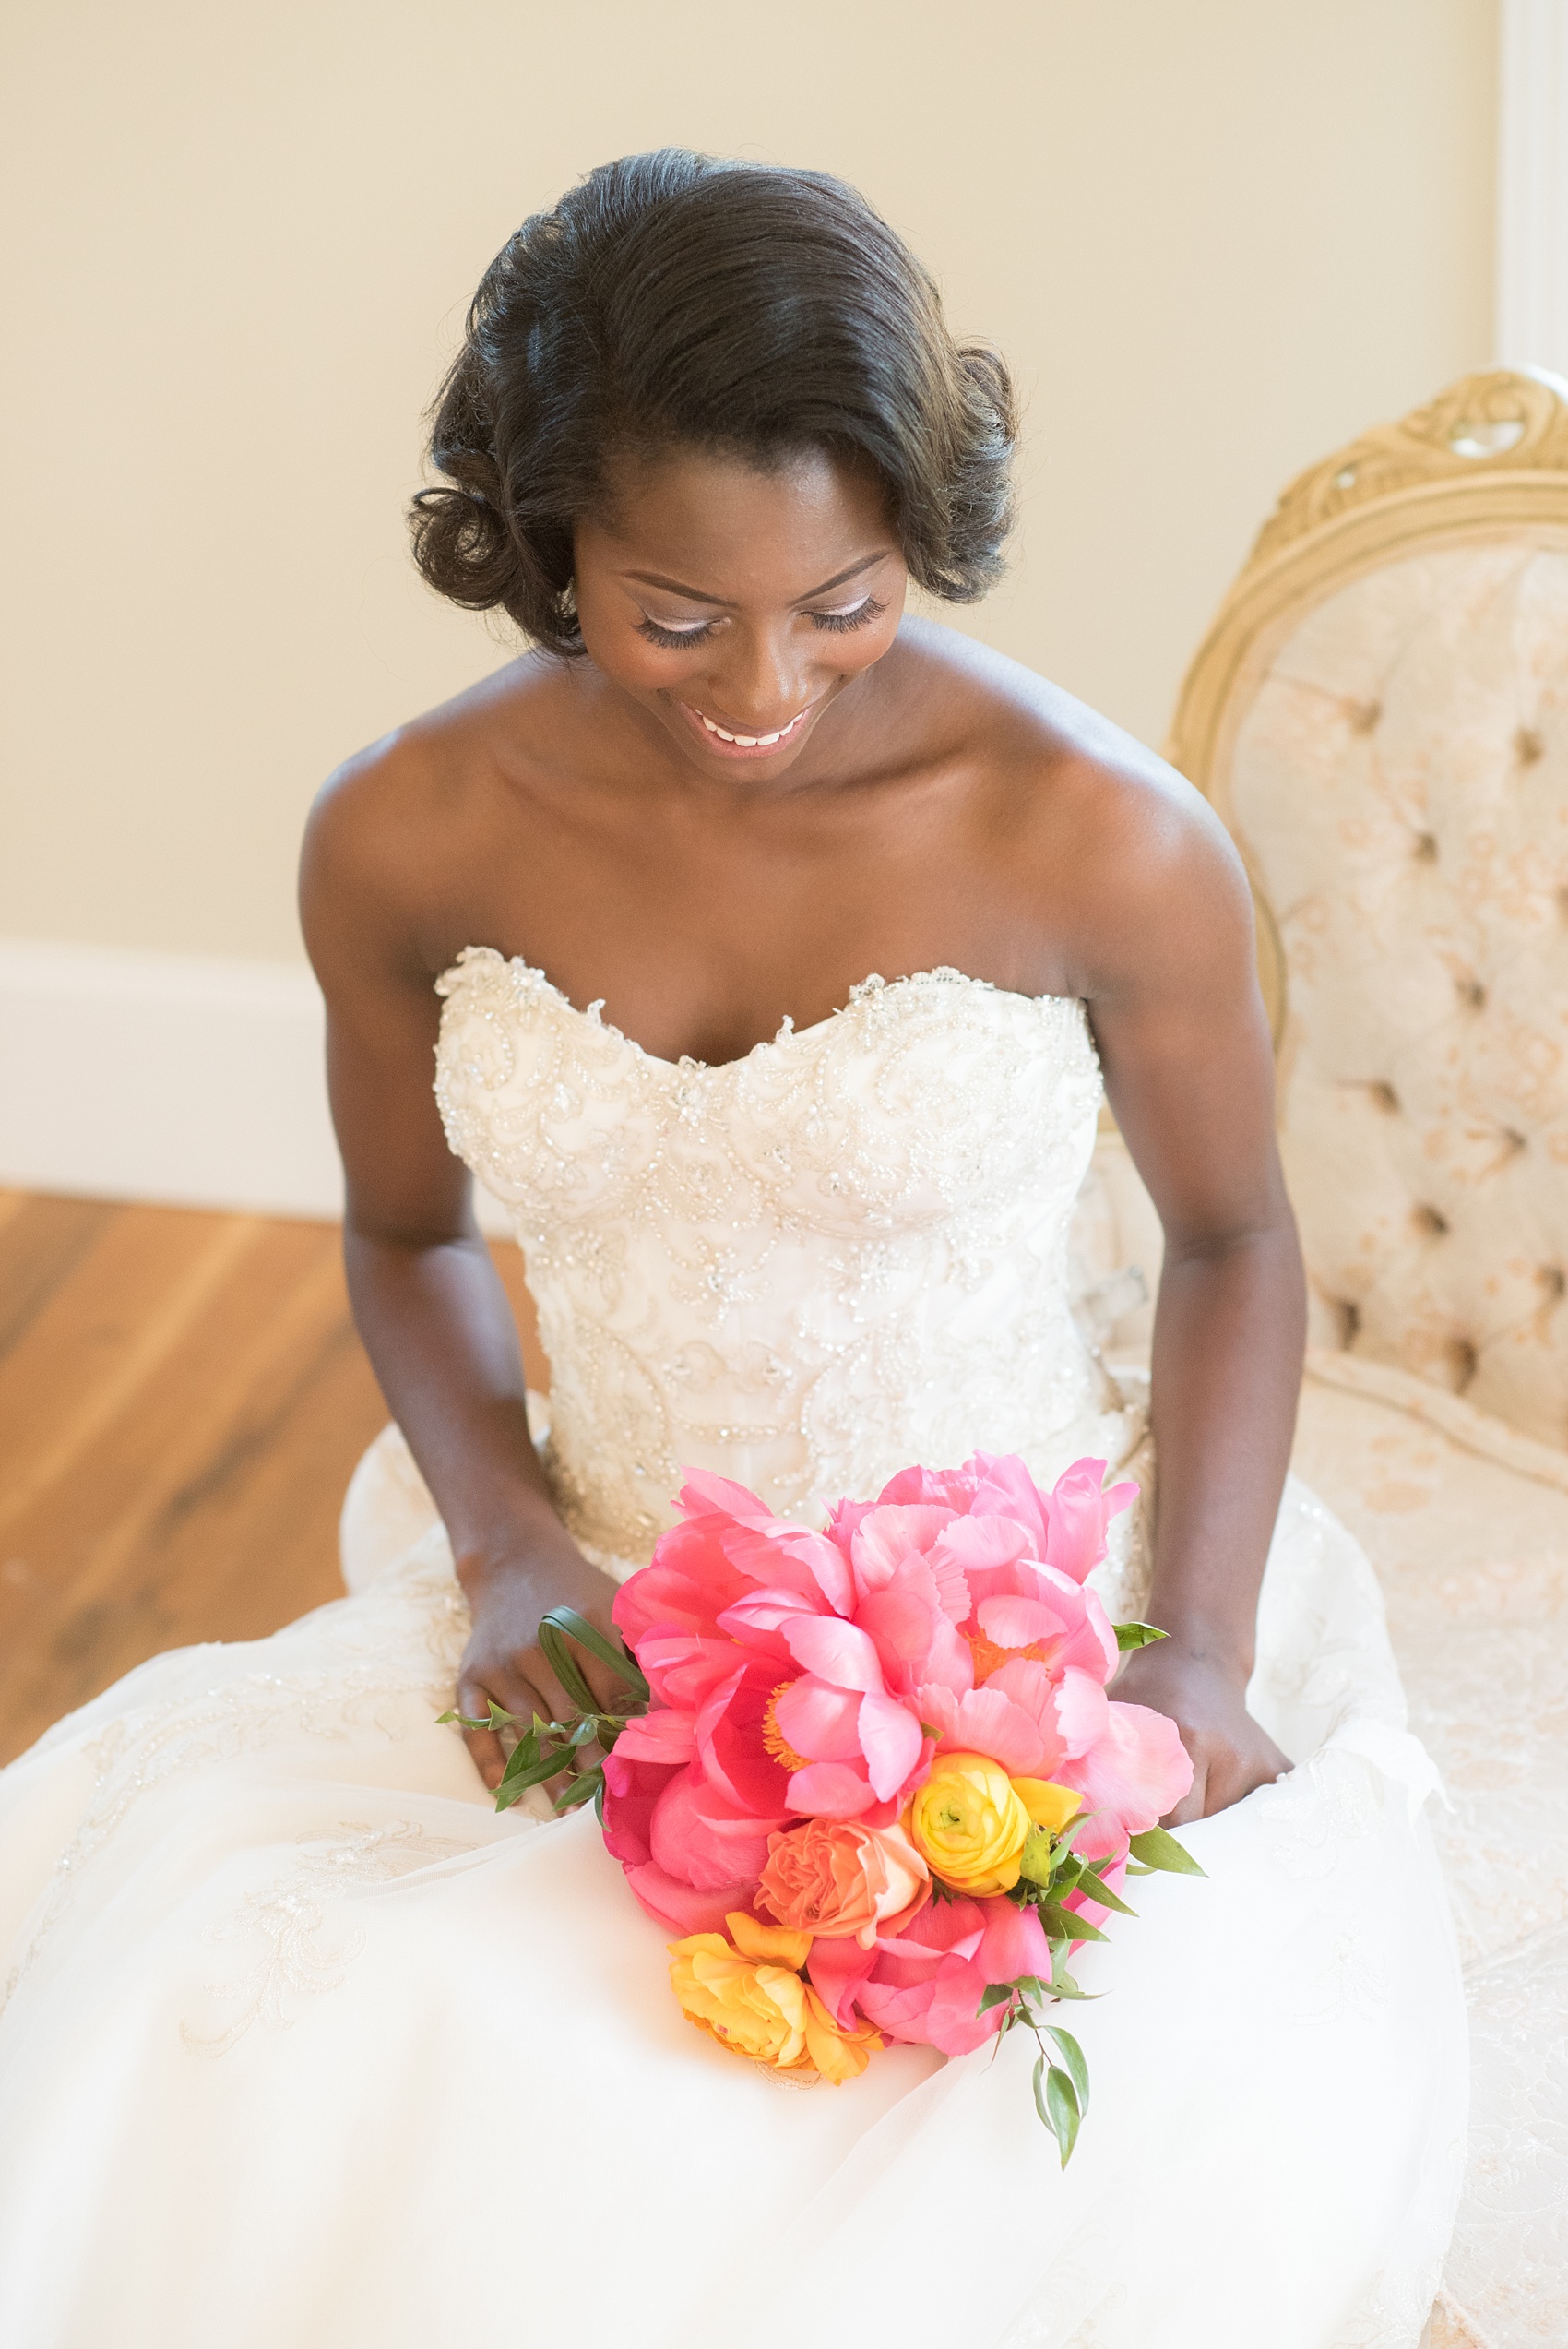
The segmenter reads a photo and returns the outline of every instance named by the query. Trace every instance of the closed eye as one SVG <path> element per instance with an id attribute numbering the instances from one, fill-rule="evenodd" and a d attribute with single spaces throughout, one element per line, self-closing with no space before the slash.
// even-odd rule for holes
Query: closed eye
<path id="1" fill-rule="evenodd" d="M 672 627 L 657 622 L 646 614 L 637 626 L 638 632 L 655 645 L 676 650 L 700 642 L 708 636 L 714 624 L 707 621 L 697 622 L 688 626 Z"/>
<path id="2" fill-rule="evenodd" d="M 803 614 L 821 632 L 845 632 L 863 626 L 884 614 L 885 603 L 868 594 L 856 604 L 839 609 L 811 610 Z M 698 621 L 680 626 L 660 623 L 646 613 L 636 626 L 648 641 L 659 647 L 677 650 L 698 644 L 709 637 L 717 624 L 713 621 Z"/>
<path id="3" fill-rule="evenodd" d="M 869 595 L 857 604 L 844 609 L 811 612 L 808 615 L 819 629 L 835 632 L 841 632 L 863 626 L 883 614 L 886 608 L 885 603 Z"/>

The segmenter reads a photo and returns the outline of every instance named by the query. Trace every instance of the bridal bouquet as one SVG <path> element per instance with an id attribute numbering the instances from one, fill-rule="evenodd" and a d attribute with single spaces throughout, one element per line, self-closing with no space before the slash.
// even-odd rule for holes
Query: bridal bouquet
<path id="1" fill-rule="evenodd" d="M 778 2070 L 843 2081 L 889 2039 L 921 2042 L 958 2056 L 1020 2024 L 1036 2035 L 1035 2103 L 1067 2161 L 1087 2101 L 1087 2070 L 1073 2034 L 1045 2020 L 1054 2002 L 1083 1997 L 1067 1966 L 1075 1946 L 1101 1938 L 1130 1872 L 1200 1870 L 1157 1821 L 1191 1786 L 1191 1764 L 1173 1723 L 1106 1694 L 1121 1651 L 1163 1635 L 1142 1624 L 1111 1625 L 1086 1579 L 1105 1554 L 1107 1521 L 1136 1496 L 1134 1484 L 1103 1489 L 1104 1462 L 1081 1460 L 1043 1493 L 1017 1458 L 978 1454 L 957 1472 L 904 1471 L 873 1502 L 845 1501 L 823 1532 L 777 1519 L 743 1486 L 693 1471 L 679 1498 L 683 1518 L 619 1592 L 612 1613 L 629 1656 L 566 1609 L 548 1619 L 540 1638 L 580 1713 L 573 1723 L 532 1724 L 513 1753 L 500 1804 L 599 1749 L 599 1764 L 575 1772 L 560 1804 L 598 1797 L 606 1844 L 647 1912 L 670 1930 L 673 1992 L 688 2018 L 737 2053 Z M 625 1714 L 600 1711 L 562 1636 L 568 1631 L 618 1671 L 632 1691 Z"/>

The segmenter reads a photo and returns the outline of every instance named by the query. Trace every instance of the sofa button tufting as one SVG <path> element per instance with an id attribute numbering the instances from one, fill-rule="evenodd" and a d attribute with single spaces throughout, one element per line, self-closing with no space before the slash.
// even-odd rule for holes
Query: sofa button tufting
<path id="1" fill-rule="evenodd" d="M 1561 1265 L 1549 1265 L 1539 1268 L 1537 1278 L 1551 1301 L 1561 1300 L 1568 1291 L 1568 1274 Z"/>
<path id="2" fill-rule="evenodd" d="M 1398 1115 L 1401 1106 L 1397 1093 L 1393 1085 L 1385 1080 L 1371 1080 L 1368 1085 L 1369 1095 L 1373 1104 L 1387 1115 Z"/>
<path id="3" fill-rule="evenodd" d="M 1429 831 L 1416 834 L 1413 844 L 1413 854 L 1418 861 L 1435 863 L 1438 857 L 1439 846 L 1436 837 Z"/>
<path id="4" fill-rule="evenodd" d="M 1365 703 L 1352 706 L 1349 715 L 1352 730 L 1359 734 L 1368 734 L 1374 731 L 1381 720 L 1383 711 L 1380 701 L 1373 700 Z"/>
<path id="5" fill-rule="evenodd" d="M 1456 992 L 1460 1001 L 1467 1008 L 1478 1011 L 1485 1008 L 1487 997 L 1486 989 L 1480 982 L 1473 977 L 1460 979 L 1455 982 Z"/>
<path id="6" fill-rule="evenodd" d="M 1521 726 L 1515 734 L 1514 745 L 1516 757 L 1520 765 L 1530 765 L 1539 760 L 1544 754 L 1545 745 L 1541 735 L 1531 727 Z"/>
<path id="7" fill-rule="evenodd" d="M 1478 1353 L 1475 1345 L 1466 1339 L 1456 1337 L 1449 1341 L 1446 1351 L 1454 1377 L 1455 1390 L 1461 1393 L 1474 1379 L 1478 1366 Z"/>
<path id="8" fill-rule="evenodd" d="M 1412 1211 L 1411 1220 L 1419 1234 L 1426 1237 L 1436 1238 L 1446 1235 L 1450 1228 L 1448 1221 L 1438 1209 L 1430 1205 L 1418 1205 Z"/>

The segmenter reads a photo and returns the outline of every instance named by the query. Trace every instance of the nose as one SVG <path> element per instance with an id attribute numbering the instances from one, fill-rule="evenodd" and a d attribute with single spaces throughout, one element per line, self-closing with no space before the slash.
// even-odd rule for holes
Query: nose
<path id="1" fill-rule="evenodd" d="M 815 697 L 816 688 L 807 647 L 793 640 L 789 625 L 773 627 L 759 624 L 730 633 L 725 648 L 726 659 L 715 666 L 709 693 L 723 705 L 707 712 L 717 719 L 733 721 L 739 731 L 761 734 L 789 723 Z"/>

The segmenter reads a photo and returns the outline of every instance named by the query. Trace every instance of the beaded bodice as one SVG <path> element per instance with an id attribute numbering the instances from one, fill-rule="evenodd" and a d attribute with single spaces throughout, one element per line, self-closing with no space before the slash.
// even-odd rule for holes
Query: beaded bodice
<path id="1" fill-rule="evenodd" d="M 449 1142 L 513 1216 L 552 1372 L 548 1464 L 564 1516 L 581 1543 L 608 1563 L 646 1560 L 687 1464 L 713 1469 L 752 1486 L 781 1515 L 812 1517 L 822 1501 L 873 1493 L 900 1466 L 955 1464 L 977 1448 L 1018 1451 L 1047 1474 L 1087 1449 L 1119 1457 L 1133 1433 L 1117 1395 L 1074 1325 L 1067 1296 L 1067 1225 L 1093 1144 L 1101 1091 L 1098 1057 L 1078 1000 L 1014 995 L 948 969 L 859 985 L 841 1012 L 720 1067 L 656 1059 L 523 962 L 479 947 L 445 973 L 436 1091 Z"/>

